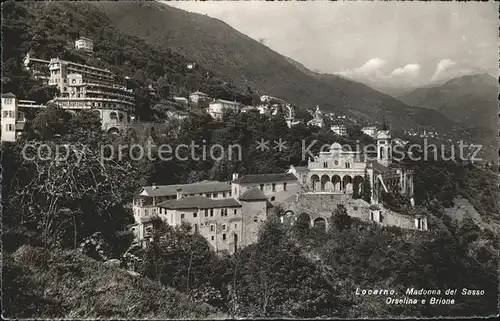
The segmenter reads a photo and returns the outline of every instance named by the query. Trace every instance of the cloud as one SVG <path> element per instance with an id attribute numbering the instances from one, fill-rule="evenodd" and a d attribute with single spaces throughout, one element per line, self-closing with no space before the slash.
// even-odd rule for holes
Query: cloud
<path id="1" fill-rule="evenodd" d="M 376 57 L 377 58 L 372 58 L 370 59 L 364 64 L 360 67 L 349 70 L 338 72 L 336 74 L 349 77 L 365 76 L 369 76 L 374 75 L 380 73 L 382 68 L 386 63 L 386 61 L 380 58 Z"/>
<path id="2" fill-rule="evenodd" d="M 453 68 L 457 65 L 457 63 L 450 59 L 444 59 L 440 61 L 439 61 L 437 65 L 436 70 L 434 74 L 431 78 L 431 81 L 435 81 L 441 78 L 442 74 L 449 70 Z"/>
<path id="3" fill-rule="evenodd" d="M 391 77 L 406 78 L 412 79 L 418 76 L 420 73 L 421 68 L 419 64 L 413 63 L 415 64 L 408 64 L 403 67 L 397 68 L 393 70 L 389 76 Z"/>
<path id="4" fill-rule="evenodd" d="M 466 64 L 456 62 L 450 59 L 443 59 L 437 63 L 436 70 L 431 79 L 430 78 L 431 83 L 441 83 L 450 80 L 450 79 L 466 75 L 475 74 L 485 72 L 482 69 Z"/>

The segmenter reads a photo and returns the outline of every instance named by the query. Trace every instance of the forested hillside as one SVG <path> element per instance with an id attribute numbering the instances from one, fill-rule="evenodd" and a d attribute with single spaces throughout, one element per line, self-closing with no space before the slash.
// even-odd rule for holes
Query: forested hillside
<path id="1" fill-rule="evenodd" d="M 23 98 L 38 98 L 41 90 L 41 85 L 32 80 L 23 68 L 22 61 L 26 53 L 31 52 L 32 56 L 44 59 L 59 58 L 110 69 L 123 81 L 125 77 L 130 77 L 129 86 L 135 89 L 137 107 L 137 113 L 140 119 L 153 119 L 152 107 L 153 103 L 148 95 L 148 85 L 153 85 L 157 90 L 160 99 L 168 99 L 174 94 L 184 96 L 192 91 L 201 90 L 215 97 L 232 100 L 236 99 L 245 103 L 251 103 L 252 98 L 249 92 L 235 87 L 218 74 L 199 65 L 192 69 L 186 68 L 192 61 L 178 53 L 173 52 L 169 49 L 151 45 L 136 37 L 124 34 L 97 8 L 89 3 L 55 2 L 27 2 L 23 3 L 5 2 L 2 7 L 3 57 L 2 92 L 11 92 Z M 94 54 L 87 56 L 74 50 L 74 41 L 80 36 L 86 36 L 94 39 Z"/>

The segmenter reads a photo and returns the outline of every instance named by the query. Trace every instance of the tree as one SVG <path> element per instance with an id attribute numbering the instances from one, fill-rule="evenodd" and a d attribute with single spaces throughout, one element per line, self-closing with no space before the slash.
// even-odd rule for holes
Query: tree
<path id="1" fill-rule="evenodd" d="M 332 214 L 331 220 L 333 224 L 336 228 L 337 230 L 341 231 L 345 229 L 350 229 L 352 222 L 351 217 L 347 214 L 347 210 L 343 204 L 338 204 L 337 207 Z"/>
<path id="2" fill-rule="evenodd" d="M 61 108 L 57 106 L 53 105 L 48 105 L 47 108 L 41 110 L 36 117 L 33 122 L 32 128 L 35 133 L 39 138 L 43 140 L 47 140 L 52 139 L 58 136 L 65 135 L 68 130 L 68 122 L 72 116 L 68 112 Z"/>
<path id="3" fill-rule="evenodd" d="M 364 178 L 363 182 L 363 186 L 362 197 L 366 202 L 371 203 L 371 201 L 372 191 L 370 178 L 368 174 L 366 168 L 365 170 Z"/>
<path id="4" fill-rule="evenodd" d="M 260 231 L 258 243 L 247 247 L 233 256 L 233 266 L 231 286 L 231 310 L 236 316 L 257 317 L 287 317 L 310 318 L 336 315 L 334 310 L 338 305 L 334 290 L 326 281 L 316 266 L 303 255 L 300 248 L 294 244 L 281 224 L 277 222 L 267 222 Z"/>

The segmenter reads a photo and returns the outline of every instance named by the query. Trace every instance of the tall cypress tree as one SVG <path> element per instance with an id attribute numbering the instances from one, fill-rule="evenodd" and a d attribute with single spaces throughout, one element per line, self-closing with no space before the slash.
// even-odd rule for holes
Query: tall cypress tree
<path id="1" fill-rule="evenodd" d="M 362 197 L 366 202 L 371 203 L 371 197 L 372 191 L 369 177 L 366 169 L 365 169 L 363 185 Z"/>

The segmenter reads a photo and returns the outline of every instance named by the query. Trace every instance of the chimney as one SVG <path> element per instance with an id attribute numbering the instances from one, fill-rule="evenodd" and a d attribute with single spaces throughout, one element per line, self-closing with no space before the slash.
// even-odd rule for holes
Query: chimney
<path id="1" fill-rule="evenodd" d="M 176 199 L 178 200 L 181 199 L 183 194 L 182 193 L 182 189 L 177 189 Z"/>
<path id="2" fill-rule="evenodd" d="M 237 174 L 239 173 L 233 173 L 232 176 L 232 180 L 233 180 L 237 179 L 239 175 Z"/>
<path id="3" fill-rule="evenodd" d="M 152 183 L 152 188 L 153 190 L 157 189 L 157 187 L 155 183 Z"/>

